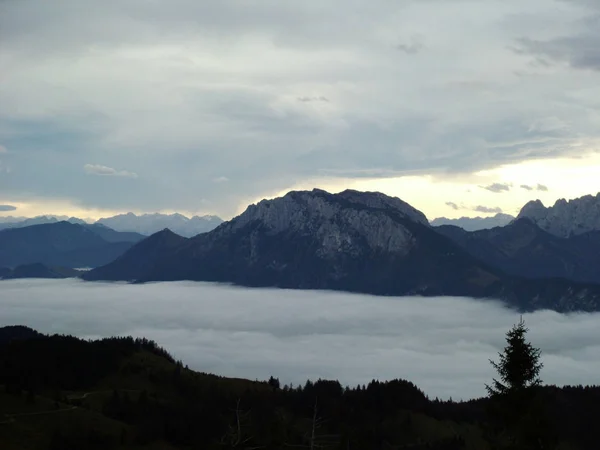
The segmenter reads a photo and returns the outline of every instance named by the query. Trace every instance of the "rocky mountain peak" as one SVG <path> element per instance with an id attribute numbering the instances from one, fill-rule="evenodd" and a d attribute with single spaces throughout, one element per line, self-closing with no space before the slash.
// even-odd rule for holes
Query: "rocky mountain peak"
<path id="1" fill-rule="evenodd" d="M 271 234 L 288 233 L 314 236 L 319 244 L 320 254 L 326 257 L 331 256 L 338 252 L 360 253 L 368 249 L 404 253 L 408 252 L 413 243 L 413 235 L 398 219 L 406 219 L 412 222 L 429 227 L 426 216 L 402 200 L 374 192 L 361 192 L 348 190 L 338 194 L 332 194 L 319 189 L 308 191 L 291 191 L 282 197 L 263 201 L 249 206 L 245 212 L 220 229 L 222 233 L 239 230 L 251 224 L 258 224 Z"/>
<path id="2" fill-rule="evenodd" d="M 260 221 L 274 232 L 280 232 L 289 228 L 296 228 L 308 225 L 315 220 L 330 220 L 339 215 L 348 215 L 359 216 L 360 212 L 369 209 L 373 212 L 392 212 L 399 213 L 405 218 L 421 224 L 429 226 L 426 216 L 415 208 L 399 199 L 376 192 L 363 192 L 351 190 L 347 190 L 337 194 L 332 194 L 320 189 L 314 189 L 310 191 L 291 191 L 282 197 L 261 201 L 257 204 L 250 205 L 243 214 L 234 219 L 232 223 L 235 228 L 240 228 L 253 221 Z"/>
<path id="3" fill-rule="evenodd" d="M 588 195 L 578 198 L 570 200 L 558 199 L 552 207 L 547 208 L 538 200 L 528 202 L 522 209 L 517 218 L 526 218 L 534 222 L 541 228 L 556 236 L 567 237 L 580 234 L 591 231 L 600 230 L 600 192 L 596 196 Z"/>
<path id="4" fill-rule="evenodd" d="M 519 213 L 517 219 L 523 218 L 527 218 L 531 220 L 535 221 L 544 217 L 547 215 L 547 209 L 544 205 L 540 200 L 533 200 L 526 203 Z"/>
<path id="5" fill-rule="evenodd" d="M 377 209 L 393 209 L 410 219 L 421 224 L 428 225 L 429 223 L 426 216 L 420 211 L 413 207 L 409 204 L 396 197 L 388 196 L 379 192 L 364 192 L 353 190 L 346 190 L 336 195 L 339 196 L 338 197 L 354 203 Z"/>

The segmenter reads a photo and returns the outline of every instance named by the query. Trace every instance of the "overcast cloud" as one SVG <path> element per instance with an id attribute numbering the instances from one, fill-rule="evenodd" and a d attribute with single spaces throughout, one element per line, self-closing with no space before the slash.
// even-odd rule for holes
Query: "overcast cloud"
<path id="1" fill-rule="evenodd" d="M 346 384 L 368 383 L 372 379 L 404 378 L 413 381 L 430 396 L 468 398 L 484 395 L 484 385 L 495 375 L 488 361 L 505 345 L 505 332 L 519 320 L 519 315 L 497 303 L 459 298 L 387 298 L 329 292 L 239 288 L 187 282 L 134 285 L 80 282 L 71 280 L 19 280 L 0 282 L 0 325 L 23 324 L 47 333 L 69 333 L 82 337 L 121 335 L 144 336 L 155 340 L 194 369 L 230 376 L 264 379 L 274 375 L 286 383 L 300 383 L 309 378 L 335 378 Z M 545 382 L 555 384 L 597 383 L 600 370 L 600 314 L 561 315 L 553 312 L 542 311 L 523 316 L 531 330 L 530 339 L 543 350 L 544 369 L 542 375 Z"/>
<path id="2" fill-rule="evenodd" d="M 270 194 L 318 175 L 353 177 L 369 172 L 373 177 L 406 174 L 468 173 L 500 164 L 561 155 L 575 155 L 592 148 L 599 138 L 598 5 L 592 1 L 528 0 L 378 1 L 307 0 L 303 2 L 211 0 L 178 0 L 148 3 L 138 0 L 21 0 L 0 2 L 0 149 L 11 149 L 2 154 L 0 186 L 4 201 L 57 198 L 92 208 L 159 210 L 209 210 L 227 217 L 247 198 Z M 80 169 L 88 163 L 140 176 L 91 177 Z M 228 178 L 229 183 L 213 183 L 218 178 Z"/>

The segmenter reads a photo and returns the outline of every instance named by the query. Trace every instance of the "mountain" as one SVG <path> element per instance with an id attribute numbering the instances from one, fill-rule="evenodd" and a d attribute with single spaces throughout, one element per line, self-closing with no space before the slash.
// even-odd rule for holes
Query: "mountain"
<path id="1" fill-rule="evenodd" d="M 59 267 L 50 267 L 40 263 L 34 263 L 17 266 L 13 269 L 4 268 L 0 268 L 0 279 L 40 278 L 58 279 L 79 277 L 80 272 L 74 269 Z"/>
<path id="2" fill-rule="evenodd" d="M 490 228 L 505 226 L 515 219 L 513 216 L 507 214 L 499 213 L 491 217 L 463 217 L 456 219 L 450 219 L 443 217 L 434 219 L 429 223 L 433 226 L 453 225 L 461 228 L 467 231 L 475 231 L 483 229 L 492 229 Z"/>
<path id="3" fill-rule="evenodd" d="M 519 213 L 518 218 L 527 218 L 543 229 L 554 235 L 561 237 L 567 237 L 574 235 L 582 234 L 591 231 L 600 231 L 600 192 L 596 196 L 588 195 L 572 200 L 558 199 L 552 207 L 545 207 L 540 200 L 531 201 L 526 204 Z"/>
<path id="4" fill-rule="evenodd" d="M 532 278 L 547 278 L 558 277 L 584 283 L 600 283 L 600 231 L 594 231 L 566 238 L 557 237 L 543 230 L 528 219 L 518 219 L 507 226 L 469 232 L 458 227 L 445 225 L 437 228 L 438 232 L 448 237 L 474 257 L 509 274 Z"/>
<path id="5" fill-rule="evenodd" d="M 71 223 L 81 224 L 83 225 L 87 223 L 83 220 L 75 217 L 47 215 L 37 216 L 32 218 L 12 217 L 11 216 L 5 217 L 0 221 L 0 230 L 10 228 L 21 228 L 35 225 L 55 223 L 63 221 L 67 221 Z"/>
<path id="6" fill-rule="evenodd" d="M 0 215 L 0 224 L 20 222 L 27 219 L 26 217 L 18 216 L 4 216 Z"/>
<path id="7" fill-rule="evenodd" d="M 350 191 L 334 194 L 316 189 L 312 191 L 291 192 L 283 197 L 249 206 L 243 214 L 207 233 L 185 240 L 164 231 L 136 245 L 114 262 L 86 273 L 83 278 L 89 280 L 165 281 L 186 280 L 228 282 L 249 286 L 267 286 L 304 289 L 332 289 L 383 295 L 451 295 L 501 299 L 522 309 L 550 308 L 563 311 L 600 309 L 600 286 L 575 284 L 563 279 L 537 280 L 508 276 L 501 270 L 483 262 L 431 227 L 423 214 L 403 201 L 378 193 Z"/>
<path id="8" fill-rule="evenodd" d="M 147 238 L 143 241 L 133 247 L 125 254 L 118 258 L 110 264 L 96 269 L 85 274 L 83 279 L 96 280 L 102 279 L 109 280 L 120 280 L 133 281 L 144 278 L 148 272 L 152 270 L 157 261 L 164 255 L 173 253 L 189 240 L 172 232 L 168 229 L 165 229 Z"/>
<path id="9" fill-rule="evenodd" d="M 85 223 L 80 224 L 102 238 L 106 241 L 111 243 L 122 242 L 128 242 L 135 243 L 140 241 L 146 238 L 146 236 L 139 233 L 133 232 L 120 232 L 99 223 L 89 224 Z M 69 222 L 72 223 L 77 223 L 75 222 Z"/>
<path id="10" fill-rule="evenodd" d="M 138 216 L 132 213 L 128 213 L 106 218 L 99 219 L 96 223 L 105 225 L 117 231 L 123 232 L 128 231 L 136 232 L 145 235 L 150 235 L 167 228 L 175 233 L 185 237 L 190 237 L 210 231 L 215 228 L 223 222 L 218 216 L 195 216 L 188 218 L 180 214 L 144 214 Z"/>
<path id="11" fill-rule="evenodd" d="M 129 249 L 136 242 L 144 238 L 140 235 L 122 234 L 104 227 L 74 224 L 65 221 L 18 228 L 0 230 L 0 267 L 14 267 L 37 263 L 52 267 L 59 266 L 70 268 L 85 267 L 97 267 L 112 261 Z"/>

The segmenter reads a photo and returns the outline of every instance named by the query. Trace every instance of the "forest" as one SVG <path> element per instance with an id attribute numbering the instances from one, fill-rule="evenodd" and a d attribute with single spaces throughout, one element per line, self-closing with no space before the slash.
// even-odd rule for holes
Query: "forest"
<path id="1" fill-rule="evenodd" d="M 526 338 L 527 330 L 522 322 L 506 333 L 507 346 L 493 363 L 499 377 L 488 384 L 489 397 L 466 402 L 442 401 L 430 398 L 413 383 L 405 380 L 372 381 L 366 385 L 347 387 L 334 380 L 313 380 L 299 386 L 282 385 L 276 377 L 263 381 L 225 378 L 191 370 L 154 342 L 145 338 L 119 337 L 96 340 L 84 340 L 64 335 L 43 335 L 23 326 L 0 328 L 0 449 L 66 450 L 93 449 L 410 449 L 597 449 L 595 425 L 600 418 L 600 388 L 593 386 L 560 387 L 543 385 L 543 356 Z"/>

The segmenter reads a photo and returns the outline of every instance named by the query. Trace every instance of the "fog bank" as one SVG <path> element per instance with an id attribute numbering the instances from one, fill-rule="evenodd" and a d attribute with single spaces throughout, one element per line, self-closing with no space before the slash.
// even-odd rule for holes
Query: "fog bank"
<path id="1" fill-rule="evenodd" d="M 154 340 L 191 368 L 226 376 L 265 379 L 273 374 L 284 383 L 304 383 L 306 379 L 335 378 L 348 385 L 364 384 L 373 379 L 403 378 L 414 382 L 431 397 L 466 399 L 485 395 L 484 385 L 495 375 L 488 361 L 503 348 L 505 332 L 520 319 L 518 314 L 499 303 L 452 297 L 428 298 L 412 297 L 388 298 L 333 292 L 242 288 L 202 283 L 182 282 L 139 285 L 82 282 L 75 280 L 0 280 L 0 326 L 22 324 L 46 333 L 66 333 L 87 338 L 121 335 L 143 336 Z M 600 314 L 562 315 L 548 310 L 524 315 L 532 342 L 542 349 L 544 383 L 553 384 L 597 384 L 600 380 Z"/>

